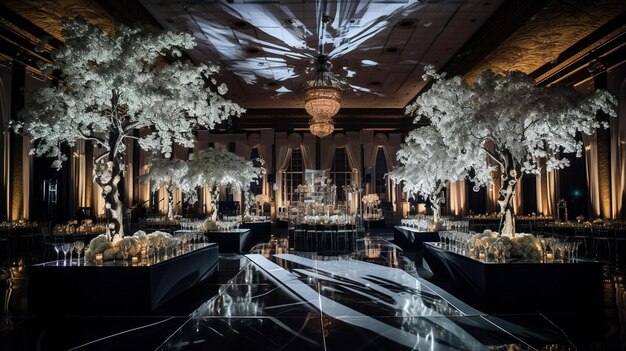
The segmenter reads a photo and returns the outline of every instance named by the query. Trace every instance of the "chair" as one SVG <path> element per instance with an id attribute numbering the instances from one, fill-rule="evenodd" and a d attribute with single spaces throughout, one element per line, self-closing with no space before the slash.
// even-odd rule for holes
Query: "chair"
<path id="1" fill-rule="evenodd" d="M 615 252 L 615 258 L 616 262 L 624 259 L 626 255 L 626 228 L 621 226 L 614 230 Z"/>
<path id="2" fill-rule="evenodd" d="M 10 257 L 9 240 L 6 238 L 0 238 L 0 262 L 8 262 L 10 261 Z"/>
<path id="3" fill-rule="evenodd" d="M 592 229 L 592 235 L 594 246 L 594 254 L 596 258 L 603 257 L 599 253 L 600 245 L 605 246 L 608 254 L 608 260 L 611 260 L 611 246 L 610 241 L 611 237 L 609 235 L 609 229 L 604 227 L 599 227 L 601 228 L 596 228 Z"/>
<path id="4" fill-rule="evenodd" d="M 589 257 L 589 244 L 588 240 L 592 237 L 588 235 L 585 227 L 579 226 L 578 226 L 574 228 L 574 234 L 573 239 L 575 240 L 579 240 L 584 244 L 585 250 L 584 248 L 584 253 L 585 257 Z"/>

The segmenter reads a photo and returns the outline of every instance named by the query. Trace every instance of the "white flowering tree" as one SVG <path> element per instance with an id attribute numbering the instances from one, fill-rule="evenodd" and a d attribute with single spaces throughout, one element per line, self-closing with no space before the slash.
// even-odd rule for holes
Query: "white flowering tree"
<path id="1" fill-rule="evenodd" d="M 172 159 L 156 158 L 151 161 L 149 172 L 140 179 L 151 184 L 151 190 L 154 192 L 158 191 L 161 186 L 165 186 L 168 193 L 168 212 L 167 216 L 171 221 L 174 217 L 174 191 L 178 188 L 184 187 L 186 184 L 181 183 L 188 171 L 188 165 L 187 161 L 175 158 Z"/>
<path id="2" fill-rule="evenodd" d="M 402 183 L 403 190 L 413 196 L 421 195 L 429 199 L 433 213 L 433 223 L 439 223 L 440 219 L 441 207 L 445 199 L 444 190 L 448 181 L 463 180 L 469 178 L 477 186 L 482 185 L 490 179 L 490 169 L 486 167 L 478 167 L 473 171 L 474 162 L 487 159 L 483 149 L 466 150 L 458 149 L 454 146 L 449 146 L 444 143 L 438 130 L 432 126 L 426 126 L 411 131 L 398 151 L 396 156 L 401 166 L 388 173 L 388 177 L 398 184 Z"/>
<path id="3" fill-rule="evenodd" d="M 407 107 L 407 113 L 415 113 L 418 121 L 422 116 L 428 118 L 441 135 L 443 143 L 456 149 L 470 151 L 480 149 L 499 167 L 502 179 L 498 202 L 500 206 L 501 221 L 498 235 L 514 236 L 515 232 L 513 201 L 516 184 L 524 173 L 539 173 L 538 159 L 545 159 L 547 171 L 569 166 L 569 161 L 558 155 L 575 152 L 579 158 L 582 154 L 582 143 L 576 139 L 576 132 L 591 134 L 599 127 L 607 127 L 607 124 L 596 120 L 596 113 L 601 110 L 611 116 L 615 116 L 616 99 L 609 93 L 600 89 L 588 95 L 581 94 L 570 87 L 551 86 L 538 88 L 532 78 L 521 72 L 510 72 L 503 76 L 490 71 L 484 72 L 475 83 L 470 84 L 457 77 L 446 79 L 430 66 L 425 69 L 424 79 L 434 78 L 435 82 L 430 89 Z M 481 162 L 474 162 L 476 168 Z M 488 166 L 485 159 L 483 165 Z"/>
<path id="4" fill-rule="evenodd" d="M 112 35 L 80 20 L 64 22 L 64 45 L 53 53 L 53 63 L 43 67 L 45 72 L 60 72 L 58 83 L 36 91 L 30 104 L 23 111 L 21 125 L 34 141 L 31 155 L 57 157 L 52 165 L 58 169 L 66 158 L 61 151 L 62 144 L 73 146 L 77 140 L 90 140 L 106 151 L 95 160 L 94 178 L 101 187 L 106 206 L 111 218 L 109 237 L 123 236 L 122 214 L 123 210 L 118 185 L 124 173 L 123 158 L 127 139 L 137 139 L 142 149 L 158 151 L 169 157 L 174 143 L 191 148 L 196 140 L 192 132 L 197 127 L 211 129 L 219 122 L 231 116 L 239 116 L 244 110 L 222 96 L 227 90 L 224 84 L 219 85 L 211 76 L 219 71 L 217 66 L 177 61 L 182 49 L 189 49 L 197 45 L 191 34 L 167 32 L 158 33 L 121 26 Z M 133 132 L 140 128 L 149 132 L 144 136 L 136 137 Z"/>
<path id="5" fill-rule="evenodd" d="M 261 167 L 255 167 L 252 161 L 247 161 L 243 158 L 221 147 L 204 149 L 193 155 L 189 163 L 187 175 L 183 179 L 181 188 L 187 195 L 190 199 L 196 199 L 196 188 L 202 186 L 208 186 L 212 195 L 212 206 L 216 210 L 216 200 L 219 198 L 219 188 L 222 186 L 230 186 L 241 191 L 242 197 L 242 204 L 244 208 L 244 215 L 247 215 L 248 209 L 246 198 L 253 198 L 249 193 L 250 183 L 259 181 L 263 175 L 264 169 Z M 212 212 L 214 221 L 217 215 L 217 211 Z"/>

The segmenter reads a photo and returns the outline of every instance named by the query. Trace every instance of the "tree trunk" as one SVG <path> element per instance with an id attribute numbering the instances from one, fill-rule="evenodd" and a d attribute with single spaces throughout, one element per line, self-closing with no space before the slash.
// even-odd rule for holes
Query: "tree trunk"
<path id="1" fill-rule="evenodd" d="M 110 240 L 117 236 L 120 238 L 124 236 L 123 225 L 123 205 L 120 199 L 120 193 L 118 185 L 121 178 L 122 169 L 121 168 L 120 158 L 118 155 L 114 155 L 110 161 L 100 161 L 97 178 L 98 183 L 102 189 L 102 196 L 105 201 L 105 207 L 110 216 L 111 221 L 108 225 L 107 235 Z"/>
<path id="2" fill-rule="evenodd" d="M 174 217 L 174 193 L 175 187 L 174 189 L 174 185 L 171 181 L 167 183 L 168 199 L 168 219 L 173 221 Z"/>
<path id="3" fill-rule="evenodd" d="M 505 167 L 502 173 L 502 179 L 501 188 L 499 192 L 498 204 L 500 205 L 500 211 L 501 217 L 499 226 L 498 235 L 514 237 L 515 233 L 515 213 L 513 205 L 513 201 L 515 196 L 515 191 L 516 185 L 522 174 L 520 165 L 514 161 L 509 152 L 504 153 L 505 158 L 503 163 Z"/>
<path id="4" fill-rule="evenodd" d="M 434 224 L 438 224 L 440 222 L 441 214 L 441 204 L 444 203 L 445 199 L 443 191 L 444 187 L 444 183 L 440 183 L 435 192 L 428 197 L 431 203 L 431 208 L 433 211 L 433 220 Z"/>
<path id="5" fill-rule="evenodd" d="M 107 237 L 110 241 L 124 236 L 123 217 L 123 204 L 120 200 L 121 196 L 119 186 L 123 173 L 123 154 L 125 146 L 122 142 L 122 135 L 119 128 L 113 128 L 109 131 L 108 140 L 108 161 L 104 161 L 104 158 L 97 161 L 98 165 L 94 171 L 96 180 L 101 187 L 106 209 L 112 221 L 108 224 Z M 112 90 L 112 94 L 111 103 L 112 107 L 111 112 L 111 118 L 119 121 L 118 108 L 118 104 L 120 92 L 116 90 Z"/>
<path id="6" fill-rule="evenodd" d="M 212 192 L 211 197 L 211 204 L 213 211 L 212 215 L 212 219 L 213 221 L 217 221 L 218 217 L 218 209 L 217 205 L 220 193 L 219 190 L 219 188 L 216 189 L 216 190 Z"/>

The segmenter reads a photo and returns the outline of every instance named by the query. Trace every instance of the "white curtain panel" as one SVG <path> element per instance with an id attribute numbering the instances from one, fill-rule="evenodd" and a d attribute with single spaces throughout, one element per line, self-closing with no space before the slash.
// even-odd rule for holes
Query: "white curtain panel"
<path id="1" fill-rule="evenodd" d="M 626 219 L 626 209 L 624 209 L 626 191 L 626 79 L 622 84 L 619 95 L 618 112 L 617 118 L 610 118 L 611 138 L 611 186 L 612 192 L 611 196 L 612 206 L 612 218 L 617 219 Z"/>
<path id="2" fill-rule="evenodd" d="M 597 137 L 595 133 L 592 135 L 587 135 L 583 134 L 583 140 L 585 155 L 587 182 L 589 193 L 589 217 L 593 217 L 595 218 L 600 217 L 600 204 L 599 183 L 597 171 L 598 167 L 597 148 Z"/>

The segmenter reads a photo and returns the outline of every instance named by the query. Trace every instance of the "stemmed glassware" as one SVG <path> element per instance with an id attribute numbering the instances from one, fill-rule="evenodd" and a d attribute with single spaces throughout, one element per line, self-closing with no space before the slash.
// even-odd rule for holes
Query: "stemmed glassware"
<path id="1" fill-rule="evenodd" d="M 126 243 L 122 243 L 120 246 L 120 249 L 122 254 L 123 262 L 126 263 L 127 263 L 128 255 L 128 251 L 130 247 L 130 245 Z"/>
<path id="2" fill-rule="evenodd" d="M 82 241 L 75 241 L 73 244 L 74 249 L 77 251 L 78 256 L 77 263 L 80 264 L 80 256 L 85 246 L 84 242 Z"/>
<path id="3" fill-rule="evenodd" d="M 63 243 L 62 248 L 61 248 L 64 254 L 64 264 L 67 259 L 67 253 L 71 251 L 73 248 L 73 244 L 69 243 Z M 71 256 L 70 259 L 71 261 Z"/>
<path id="4" fill-rule="evenodd" d="M 57 262 L 60 258 L 60 253 L 62 250 L 63 244 L 61 243 L 57 243 L 53 246 L 57 256 Z"/>

